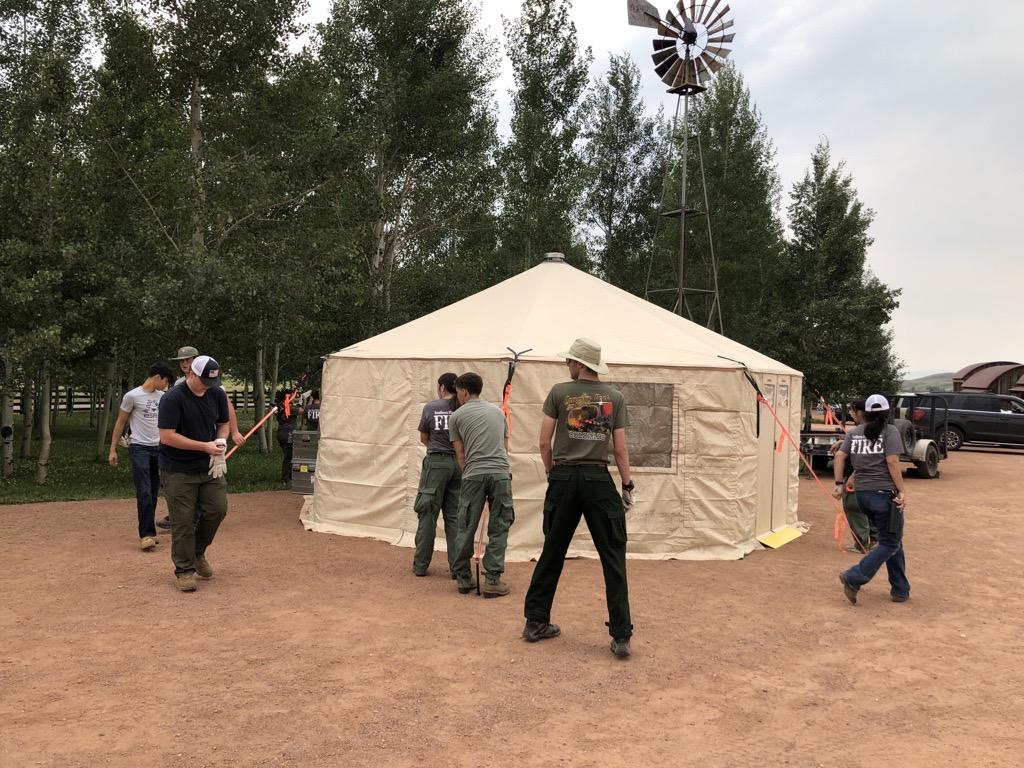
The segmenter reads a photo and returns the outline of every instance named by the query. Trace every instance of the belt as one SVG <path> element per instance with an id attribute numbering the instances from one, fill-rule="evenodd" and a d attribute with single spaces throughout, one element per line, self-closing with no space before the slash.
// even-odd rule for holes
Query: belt
<path id="1" fill-rule="evenodd" d="M 597 467 L 608 468 L 608 462 L 555 462 L 552 467 Z"/>
<path id="2" fill-rule="evenodd" d="M 454 457 L 455 453 L 454 452 L 438 451 L 428 451 L 428 455 L 440 455 Z"/>

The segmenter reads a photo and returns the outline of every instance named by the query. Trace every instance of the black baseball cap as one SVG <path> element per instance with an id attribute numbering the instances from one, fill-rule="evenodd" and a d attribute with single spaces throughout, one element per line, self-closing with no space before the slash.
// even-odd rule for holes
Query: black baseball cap
<path id="1" fill-rule="evenodd" d="M 196 357 L 191 364 L 191 369 L 199 378 L 204 385 L 208 387 L 222 387 L 221 371 L 219 363 L 211 357 L 206 355 L 201 355 Z"/>

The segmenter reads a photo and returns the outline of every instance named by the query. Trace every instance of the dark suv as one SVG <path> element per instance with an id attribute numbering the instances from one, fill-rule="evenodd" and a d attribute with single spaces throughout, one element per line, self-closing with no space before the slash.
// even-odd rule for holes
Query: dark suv
<path id="1" fill-rule="evenodd" d="M 949 450 L 958 450 L 966 443 L 985 443 L 1024 446 L 1024 399 L 1010 395 L 958 392 L 936 392 L 931 394 L 945 399 L 948 404 L 948 424 L 944 439 Z M 915 423 L 926 416 L 925 409 L 916 406 L 913 413 L 899 414 Z M 897 409 L 904 410 L 911 400 L 902 396 L 897 399 Z"/>

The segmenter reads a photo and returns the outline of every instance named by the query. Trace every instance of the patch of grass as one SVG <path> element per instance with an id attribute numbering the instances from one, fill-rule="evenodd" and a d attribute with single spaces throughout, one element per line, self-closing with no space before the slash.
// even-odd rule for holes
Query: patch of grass
<path id="1" fill-rule="evenodd" d="M 47 483 L 41 486 L 35 483 L 36 461 L 38 454 L 38 440 L 33 440 L 33 458 L 17 459 L 21 442 L 20 423 L 16 423 L 15 446 L 15 471 L 11 477 L 0 479 L 0 504 L 11 504 L 107 498 L 134 498 L 134 489 L 127 449 L 119 448 L 119 466 L 115 469 L 106 463 L 106 447 L 101 461 L 96 458 L 96 428 L 90 425 L 88 413 L 76 413 L 70 416 L 58 415 L 51 449 Z M 231 493 L 281 489 L 277 481 L 280 471 L 281 453 L 275 442 L 270 454 L 259 454 L 257 437 L 255 434 L 228 462 L 228 488 Z M 252 413 L 240 410 L 238 414 L 241 425 L 252 425 L 255 420 Z"/>

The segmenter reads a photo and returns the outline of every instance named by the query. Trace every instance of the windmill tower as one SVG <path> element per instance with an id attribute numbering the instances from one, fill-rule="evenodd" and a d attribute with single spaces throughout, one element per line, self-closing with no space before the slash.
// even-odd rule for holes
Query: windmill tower
<path id="1" fill-rule="evenodd" d="M 674 138 L 682 137 L 680 203 L 679 209 L 661 212 L 662 217 L 679 218 L 678 278 L 674 311 L 695 321 L 688 297 L 701 293 L 709 297 L 706 326 L 723 332 L 716 262 L 714 252 L 707 187 L 700 137 L 696 134 L 705 210 L 688 207 L 689 111 L 690 99 L 705 91 L 714 75 L 721 67 L 731 51 L 721 46 L 732 42 L 736 34 L 727 32 L 735 23 L 727 18 L 730 8 L 727 4 L 719 9 L 722 0 L 706 2 L 678 0 L 675 15 L 670 8 L 662 19 L 653 5 L 645 0 L 627 0 L 628 24 L 655 29 L 660 37 L 653 40 L 655 72 L 677 100 L 672 132 Z M 701 216 L 705 218 L 708 227 L 710 289 L 687 288 L 686 236 L 688 220 Z M 680 132 L 680 107 L 683 112 Z"/>

